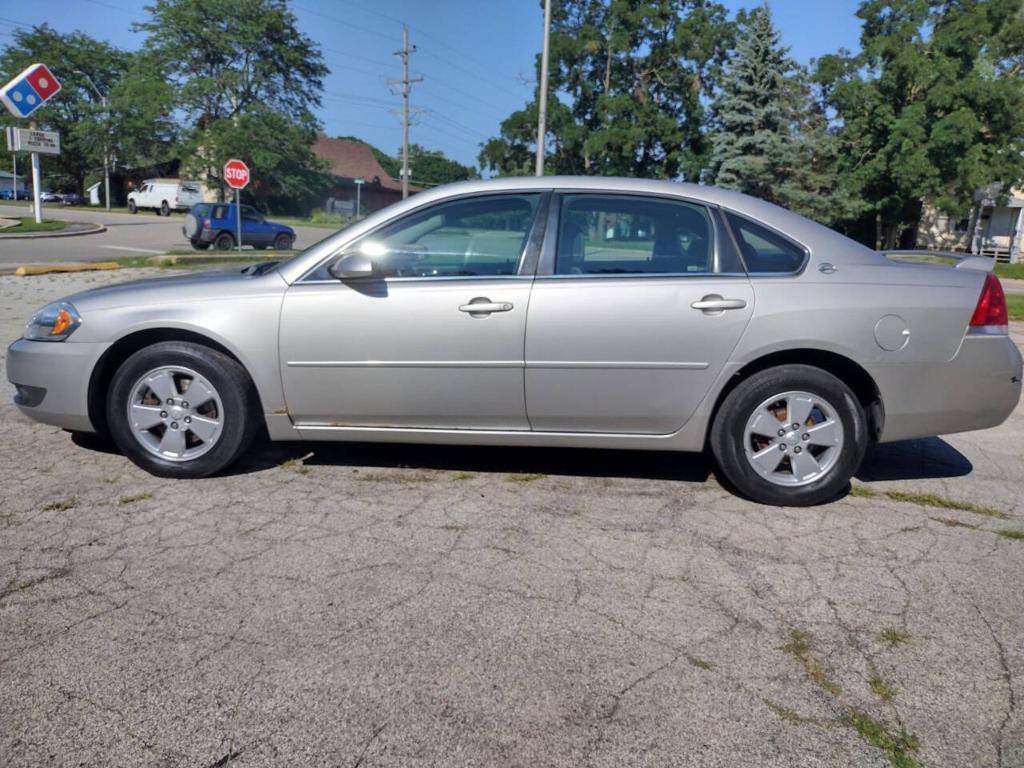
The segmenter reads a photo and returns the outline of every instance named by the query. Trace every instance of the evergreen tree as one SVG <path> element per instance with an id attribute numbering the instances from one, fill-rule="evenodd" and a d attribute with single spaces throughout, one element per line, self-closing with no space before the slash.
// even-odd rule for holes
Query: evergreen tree
<path id="1" fill-rule="evenodd" d="M 767 5 L 754 10 L 740 19 L 741 31 L 736 50 L 729 63 L 713 108 L 716 131 L 713 136 L 712 177 L 716 185 L 737 190 L 774 202 L 779 202 L 779 188 L 790 176 L 796 164 L 797 148 L 786 113 L 786 99 L 797 94 L 789 82 L 797 67 L 788 57 L 788 49 L 781 46 L 779 33 L 774 26 Z"/>

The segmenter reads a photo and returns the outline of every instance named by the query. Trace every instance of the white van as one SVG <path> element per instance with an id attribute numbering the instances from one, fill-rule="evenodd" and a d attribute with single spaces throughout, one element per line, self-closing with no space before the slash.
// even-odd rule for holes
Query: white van
<path id="1" fill-rule="evenodd" d="M 202 188 L 200 183 L 175 179 L 150 179 L 143 182 L 142 186 L 136 191 L 129 193 L 127 204 L 129 212 L 134 214 L 140 209 L 146 208 L 156 210 L 160 215 L 168 216 L 172 210 L 187 211 L 194 205 L 203 201 Z"/>

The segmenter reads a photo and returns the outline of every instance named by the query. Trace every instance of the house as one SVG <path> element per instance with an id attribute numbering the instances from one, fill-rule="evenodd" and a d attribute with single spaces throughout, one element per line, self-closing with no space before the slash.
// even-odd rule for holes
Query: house
<path id="1" fill-rule="evenodd" d="M 4 171 L 0 170 L 0 191 L 9 191 L 15 188 L 19 191 L 24 191 L 26 188 L 23 176 L 19 174 L 13 183 L 11 178 L 15 178 L 11 171 Z"/>
<path id="2" fill-rule="evenodd" d="M 349 216 L 354 215 L 357 197 L 363 213 L 372 213 L 402 199 L 401 182 L 389 176 L 374 155 L 370 146 L 358 142 L 321 136 L 313 145 L 312 149 L 316 156 L 327 161 L 335 183 L 324 205 L 327 210 Z M 421 191 L 421 187 L 409 186 L 410 194 Z M 364 181 L 360 186 L 355 183 L 358 178 Z"/>
<path id="3" fill-rule="evenodd" d="M 975 203 L 971 210 L 958 217 L 950 217 L 929 204 L 924 204 L 917 234 L 917 246 L 923 248 L 962 252 L 992 257 L 998 261 L 1016 263 L 1024 259 L 1024 189 L 1014 189 L 1007 197 L 999 194 L 1000 185 L 993 185 L 976 193 Z"/>

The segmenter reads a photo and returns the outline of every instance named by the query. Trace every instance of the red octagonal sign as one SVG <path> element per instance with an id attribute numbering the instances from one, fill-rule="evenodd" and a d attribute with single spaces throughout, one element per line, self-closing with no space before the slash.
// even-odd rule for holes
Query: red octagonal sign
<path id="1" fill-rule="evenodd" d="M 245 163 L 238 159 L 231 159 L 224 165 L 223 172 L 224 178 L 228 185 L 235 189 L 241 189 L 247 186 L 250 180 L 250 173 L 249 169 Z"/>

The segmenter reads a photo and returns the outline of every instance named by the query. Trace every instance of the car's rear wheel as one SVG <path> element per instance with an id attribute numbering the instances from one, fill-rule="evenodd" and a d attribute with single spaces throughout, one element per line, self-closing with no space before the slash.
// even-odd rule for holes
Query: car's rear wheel
<path id="1" fill-rule="evenodd" d="M 836 377 L 820 369 L 805 365 L 784 365 L 763 371 L 740 382 L 723 401 L 712 426 L 710 445 L 722 474 L 739 492 L 758 502 L 774 505 L 807 506 L 829 501 L 841 493 L 862 462 L 867 442 L 866 420 L 863 409 L 852 391 Z"/>
<path id="2" fill-rule="evenodd" d="M 257 398 L 246 372 L 236 361 L 220 352 L 195 343 L 171 341 L 152 344 L 129 357 L 116 372 L 107 398 L 106 415 L 111 435 L 120 450 L 137 465 L 158 477 L 195 478 L 208 476 L 231 464 L 251 443 L 257 431 L 258 413 Z"/>
<path id="3" fill-rule="evenodd" d="M 159 212 L 162 216 L 166 217 L 170 215 L 170 208 L 166 200 L 161 203 Z"/>
<path id="4" fill-rule="evenodd" d="M 274 241 L 274 248 L 277 250 L 287 250 L 291 249 L 293 242 L 292 236 L 286 233 L 282 233 L 277 235 Z"/>
<path id="5" fill-rule="evenodd" d="M 229 234 L 225 232 L 221 232 L 214 240 L 214 247 L 216 250 L 225 251 L 231 250 L 234 246 L 234 238 Z"/>
<path id="6" fill-rule="evenodd" d="M 134 200 L 129 200 L 127 204 L 128 211 L 132 214 L 136 214 L 138 210 L 137 205 Z"/>

